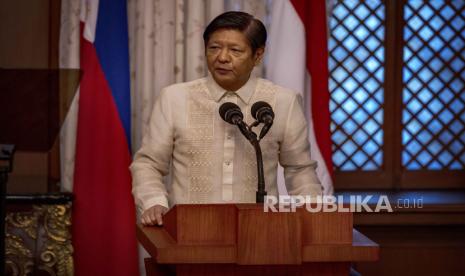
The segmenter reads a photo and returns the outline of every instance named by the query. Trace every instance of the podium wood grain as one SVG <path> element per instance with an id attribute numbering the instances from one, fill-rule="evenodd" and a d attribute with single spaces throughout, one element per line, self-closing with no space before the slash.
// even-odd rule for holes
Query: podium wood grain
<path id="1" fill-rule="evenodd" d="M 219 271 L 224 275 L 250 275 L 272 271 L 272 275 L 347 275 L 351 262 L 376 261 L 379 255 L 379 246 L 352 228 L 352 213 L 311 213 L 303 209 L 297 209 L 296 212 L 284 213 L 264 212 L 262 204 L 209 204 L 205 205 L 177 205 L 164 216 L 164 227 L 149 227 L 137 226 L 138 239 L 153 258 L 146 260 L 147 275 L 214 275 Z"/>
<path id="2" fill-rule="evenodd" d="M 263 209 L 251 208 L 243 208 L 238 215 L 237 259 L 237 263 L 242 265 L 259 264 L 301 264 L 301 224 L 298 216 L 291 216 L 287 213 L 263 213 Z"/>

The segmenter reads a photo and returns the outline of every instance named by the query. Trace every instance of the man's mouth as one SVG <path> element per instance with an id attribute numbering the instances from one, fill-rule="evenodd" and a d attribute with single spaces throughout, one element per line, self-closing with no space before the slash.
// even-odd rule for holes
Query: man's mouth
<path id="1" fill-rule="evenodd" d="M 215 71 L 220 74 L 227 74 L 231 72 L 232 70 L 224 68 L 215 68 Z"/>

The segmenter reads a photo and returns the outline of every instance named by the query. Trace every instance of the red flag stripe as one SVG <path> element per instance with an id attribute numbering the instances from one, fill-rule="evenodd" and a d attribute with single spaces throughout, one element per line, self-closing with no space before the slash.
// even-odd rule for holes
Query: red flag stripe
<path id="1" fill-rule="evenodd" d="M 73 238 L 75 266 L 76 275 L 138 275 L 138 269 L 137 242 L 135 232 L 135 212 L 134 203 L 131 193 L 131 177 L 128 167 L 131 161 L 125 134 L 114 100 L 98 59 L 94 45 L 81 37 L 81 67 L 83 74 L 80 86 L 80 91 L 76 151 L 74 186 L 75 199 L 73 209 Z"/>

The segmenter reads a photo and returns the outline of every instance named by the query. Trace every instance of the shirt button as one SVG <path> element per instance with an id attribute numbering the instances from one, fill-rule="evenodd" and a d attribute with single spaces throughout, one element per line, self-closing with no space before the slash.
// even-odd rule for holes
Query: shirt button
<path id="1" fill-rule="evenodd" d="M 229 141 L 232 137 L 232 135 L 231 134 L 227 134 L 227 138 Z"/>
<path id="2" fill-rule="evenodd" d="M 229 166 L 231 162 L 230 161 L 226 161 L 225 163 L 228 167 Z"/>

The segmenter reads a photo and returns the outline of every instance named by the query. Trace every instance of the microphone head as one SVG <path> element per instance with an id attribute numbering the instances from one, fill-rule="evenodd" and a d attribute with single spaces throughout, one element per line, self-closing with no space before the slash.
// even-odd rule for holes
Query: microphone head
<path id="1" fill-rule="evenodd" d="M 267 103 L 263 101 L 258 101 L 252 105 L 251 112 L 252 115 L 255 120 L 262 122 L 264 116 L 268 115 L 269 116 L 273 119 L 274 119 L 274 113 L 271 106 Z"/>
<path id="2" fill-rule="evenodd" d="M 240 107 L 235 104 L 231 102 L 227 102 L 223 104 L 222 104 L 219 109 L 219 113 L 222 119 L 227 122 L 231 124 L 235 124 L 233 121 L 234 118 L 237 118 L 238 115 L 241 120 L 243 119 L 243 114 L 240 109 Z"/>

